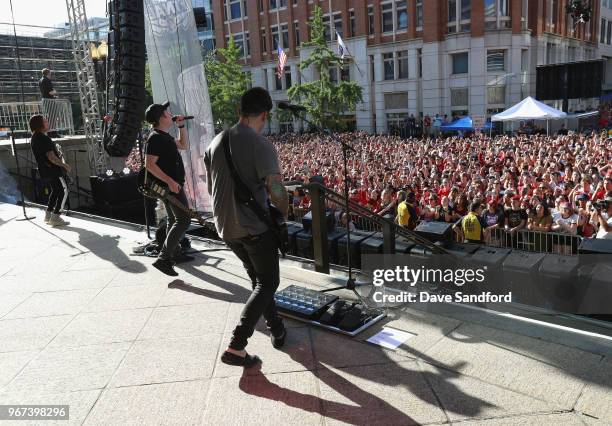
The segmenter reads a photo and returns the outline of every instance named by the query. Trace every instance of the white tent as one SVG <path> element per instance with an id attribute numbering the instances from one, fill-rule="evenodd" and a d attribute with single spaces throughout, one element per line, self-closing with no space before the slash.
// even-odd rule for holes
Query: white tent
<path id="1" fill-rule="evenodd" d="M 531 97 L 527 97 L 522 101 L 503 112 L 492 116 L 492 121 L 508 121 L 531 120 L 545 120 L 566 118 L 567 114 L 564 112 L 553 108 L 543 103 L 536 100 Z"/>

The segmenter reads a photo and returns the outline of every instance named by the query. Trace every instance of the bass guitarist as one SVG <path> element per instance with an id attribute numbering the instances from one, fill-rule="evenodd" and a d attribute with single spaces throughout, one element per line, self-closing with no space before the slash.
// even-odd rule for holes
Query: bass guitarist
<path id="1" fill-rule="evenodd" d="M 185 125 L 185 121 L 182 115 L 176 116 L 174 122 L 172 115 L 168 110 L 169 102 L 161 104 L 153 104 L 148 107 L 145 113 L 145 120 L 152 125 L 153 129 L 148 137 L 145 147 L 145 165 L 146 171 L 168 185 L 169 189 L 184 206 L 188 208 L 188 202 L 183 187 L 185 179 L 184 165 L 179 150 L 188 150 L 188 135 Z M 183 210 L 164 199 L 168 220 L 166 237 L 158 258 L 152 265 L 165 274 L 171 276 L 178 276 L 173 266 L 177 260 L 190 260 L 181 258 L 180 241 L 190 224 L 190 217 Z M 174 138 L 168 132 L 175 122 L 179 130 L 179 138 Z"/>
<path id="2" fill-rule="evenodd" d="M 256 210 L 267 211 L 270 200 L 286 219 L 288 204 L 288 194 L 283 184 L 277 152 L 271 142 L 261 135 L 272 108 L 272 99 L 265 89 L 256 87 L 248 90 L 241 98 L 239 123 L 214 138 L 205 154 L 208 182 L 208 190 L 212 198 L 214 220 L 218 234 L 242 262 L 252 283 L 253 291 L 244 307 L 238 324 L 235 328 L 229 346 L 220 359 L 227 364 L 249 367 L 259 363 L 259 358 L 246 354 L 247 339 L 252 336 L 257 321 L 263 315 L 270 333 L 273 346 L 278 349 L 284 344 L 286 333 L 283 323 L 277 312 L 273 296 L 279 285 L 279 242 L 272 225 L 263 220 Z M 239 201 L 237 195 L 241 186 L 245 192 L 249 192 L 257 206 Z"/>

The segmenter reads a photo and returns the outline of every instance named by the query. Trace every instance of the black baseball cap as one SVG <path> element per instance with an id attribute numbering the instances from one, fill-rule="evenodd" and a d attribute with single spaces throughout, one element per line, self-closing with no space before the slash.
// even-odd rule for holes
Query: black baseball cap
<path id="1" fill-rule="evenodd" d="M 148 123 L 153 124 L 157 123 L 162 116 L 165 110 L 169 107 L 170 103 L 169 101 L 162 104 L 152 104 L 146 109 L 145 114 L 145 119 Z"/>

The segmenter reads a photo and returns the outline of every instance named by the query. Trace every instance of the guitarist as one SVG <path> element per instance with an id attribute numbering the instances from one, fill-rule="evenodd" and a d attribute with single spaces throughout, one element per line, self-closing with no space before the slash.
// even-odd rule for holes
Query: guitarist
<path id="1" fill-rule="evenodd" d="M 32 132 L 31 146 L 38 168 L 41 178 L 47 181 L 51 188 L 44 220 L 48 225 L 55 227 L 69 225 L 60 215 L 68 196 L 68 190 L 66 182 L 65 173 L 70 173 L 70 166 L 63 161 L 55 144 L 47 134 L 49 130 L 49 124 L 47 119 L 42 115 L 32 115 L 29 120 L 29 126 Z"/>
<path id="2" fill-rule="evenodd" d="M 178 115 L 175 122 L 179 130 L 179 138 L 175 138 L 168 133 L 173 124 L 172 114 L 168 111 L 169 101 L 162 104 L 153 104 L 148 107 L 145 113 L 145 120 L 152 125 L 153 129 L 149 135 L 145 147 L 145 165 L 147 172 L 168 185 L 169 189 L 177 199 L 188 208 L 188 202 L 183 187 L 185 179 L 184 165 L 179 150 L 188 150 L 188 135 L 185 125 L 184 116 Z M 168 218 L 166 238 L 158 257 L 153 266 L 165 274 L 171 276 L 179 275 L 174 269 L 175 262 L 180 256 L 180 241 L 190 224 L 190 218 L 186 213 L 168 201 L 163 200 Z"/>
<path id="3" fill-rule="evenodd" d="M 272 106 L 271 97 L 265 89 L 257 87 L 245 92 L 241 99 L 239 122 L 228 130 L 215 137 L 205 155 L 207 171 L 208 190 L 211 196 L 215 225 L 219 235 L 242 262 L 252 283 L 253 291 L 244 307 L 238 324 L 235 328 L 229 346 L 220 359 L 226 364 L 250 367 L 259 362 L 259 358 L 246 354 L 247 339 L 252 336 L 255 326 L 262 314 L 270 331 L 273 347 L 280 348 L 284 343 L 286 333 L 283 323 L 277 312 L 274 301 L 274 294 L 279 284 L 279 246 L 273 229 L 259 217 L 254 209 L 236 200 L 234 173 L 238 175 L 262 209 L 268 209 L 268 200 L 276 205 L 286 219 L 288 207 L 288 194 L 283 184 L 278 156 L 274 146 L 261 133 L 269 119 Z M 230 154 L 235 172 L 228 165 L 227 159 Z"/>

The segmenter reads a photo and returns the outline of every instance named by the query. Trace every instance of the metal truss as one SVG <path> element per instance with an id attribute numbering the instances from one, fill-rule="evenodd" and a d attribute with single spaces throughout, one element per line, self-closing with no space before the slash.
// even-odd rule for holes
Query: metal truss
<path id="1" fill-rule="evenodd" d="M 88 23 L 85 8 L 84 0 L 66 0 L 67 9 L 72 37 L 72 49 L 77 71 L 77 79 L 82 110 L 83 122 L 88 149 L 91 170 L 97 174 L 103 173 L 107 170 L 108 160 L 103 144 L 102 121 L 99 107 L 94 64 L 91 55 Z"/>

